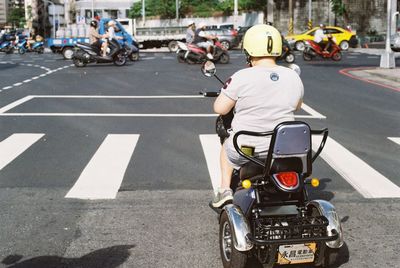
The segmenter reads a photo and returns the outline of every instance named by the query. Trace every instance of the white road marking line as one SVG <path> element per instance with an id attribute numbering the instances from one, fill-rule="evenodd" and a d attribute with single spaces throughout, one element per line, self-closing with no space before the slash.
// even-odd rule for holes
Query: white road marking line
<path id="1" fill-rule="evenodd" d="M 34 98 L 32 97 L 34 96 L 26 96 L 26 97 L 19 99 L 1 108 L 0 109 L 0 114 L 1 114 L 11 109 L 12 109 L 17 106 Z"/>
<path id="2" fill-rule="evenodd" d="M 32 79 L 26 79 L 28 80 L 24 80 L 23 83 L 27 83 L 32 81 Z"/>
<path id="3" fill-rule="evenodd" d="M 116 196 L 123 179 L 127 167 L 139 138 L 139 135 L 129 134 L 109 134 L 103 142 L 88 164 L 85 168 L 73 187 L 70 190 L 65 197 L 68 198 L 93 199 L 114 199 Z"/>
<path id="4" fill-rule="evenodd" d="M 398 144 L 399 146 L 400 144 L 400 137 L 388 137 L 388 139 Z"/>
<path id="5" fill-rule="evenodd" d="M 326 116 L 323 115 L 319 113 L 315 110 L 313 109 L 309 106 L 304 103 L 302 103 L 301 109 L 302 109 L 306 112 L 310 114 L 314 118 L 326 119 Z"/>
<path id="6" fill-rule="evenodd" d="M 18 83 L 13 84 L 13 86 L 19 86 L 23 84 L 23 83 L 20 82 Z"/>
<path id="7" fill-rule="evenodd" d="M 150 96 L 140 95 L 136 96 L 132 95 L 128 96 L 108 95 L 31 95 L 32 97 L 37 98 L 74 98 L 83 99 L 87 98 L 102 99 L 163 99 L 194 98 L 204 98 L 204 96 L 200 95 L 148 95 Z"/>
<path id="8" fill-rule="evenodd" d="M 199 135 L 200 140 L 206 160 L 207 165 L 210 176 L 211 182 L 215 194 L 217 192 L 220 185 L 221 180 L 220 161 L 220 154 L 221 146 L 219 138 L 216 134 L 205 134 L 203 135 Z"/>
<path id="9" fill-rule="evenodd" d="M 355 155 L 331 138 L 329 137 L 321 154 L 321 157 L 362 195 L 366 198 L 400 198 L 400 188 Z M 317 149 L 322 139 L 320 136 L 313 136 L 312 140 L 313 144 L 313 148 Z"/>
<path id="10" fill-rule="evenodd" d="M 3 141 L 0 142 L 0 170 L 1 170 L 16 158 L 33 144 L 45 135 L 44 134 L 22 133 L 18 133 L 12 135 Z"/>
<path id="11" fill-rule="evenodd" d="M 121 113 L 115 114 L 117 113 L 0 113 L 0 116 L 46 116 L 53 117 L 51 116 L 70 117 L 216 117 L 219 115 L 215 114 L 145 114 Z"/>
<path id="12" fill-rule="evenodd" d="M 39 79 L 38 78 L 40 77 L 36 76 L 31 78 L 33 80 Z"/>
<path id="13" fill-rule="evenodd" d="M 141 60 L 152 60 L 156 58 L 154 57 L 145 57 L 141 58 Z"/>
<path id="14" fill-rule="evenodd" d="M 1 88 L 4 90 L 6 90 L 12 88 L 12 86 L 7 86 L 5 87 Z"/>
<path id="15" fill-rule="evenodd" d="M 47 116 L 84 117 L 84 116 L 91 117 L 216 117 L 217 114 L 153 114 L 127 113 L 9 113 L 5 114 L 0 112 L 0 116 Z M 47 99 L 55 98 L 84 99 L 88 98 L 99 99 L 191 99 L 204 98 L 204 95 L 165 95 L 133 96 L 124 96 L 110 95 L 106 96 L 102 95 L 29 95 L 30 99 L 37 98 L 49 98 Z M 295 115 L 295 118 L 322 119 L 327 118 L 307 105 L 303 103 L 301 108 L 305 111 L 311 115 Z M 47 74 L 43 74 L 38 77 L 44 77 Z M 32 80 L 39 78 L 37 77 L 33 77 Z"/>

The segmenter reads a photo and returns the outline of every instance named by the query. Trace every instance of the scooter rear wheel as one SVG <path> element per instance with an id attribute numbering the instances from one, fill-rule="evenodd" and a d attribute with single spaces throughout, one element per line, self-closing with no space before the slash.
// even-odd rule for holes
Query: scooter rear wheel
<path id="1" fill-rule="evenodd" d="M 223 264 L 223 268 L 244 268 L 246 264 L 248 257 L 247 252 L 243 252 L 236 250 L 233 244 L 233 229 L 226 212 L 224 211 L 221 216 L 220 225 L 219 235 L 220 251 Z"/>
<path id="2" fill-rule="evenodd" d="M 342 59 L 342 55 L 341 52 L 338 52 L 332 55 L 332 60 L 336 61 L 340 61 Z"/>

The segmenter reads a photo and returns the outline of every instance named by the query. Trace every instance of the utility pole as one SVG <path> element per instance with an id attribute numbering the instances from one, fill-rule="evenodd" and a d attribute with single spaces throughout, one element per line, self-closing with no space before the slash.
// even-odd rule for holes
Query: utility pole
<path id="1" fill-rule="evenodd" d="M 293 1 L 291 0 L 289 0 L 289 32 L 288 30 L 289 35 L 293 35 Z"/>
<path id="2" fill-rule="evenodd" d="M 238 25 L 237 26 L 238 22 L 237 24 L 238 16 L 238 0 L 234 0 L 234 14 L 233 12 L 234 18 L 234 28 L 237 29 Z"/>
<path id="3" fill-rule="evenodd" d="M 387 0 L 387 22 L 386 41 L 385 52 L 381 55 L 380 66 L 382 68 L 394 68 L 395 66 L 395 61 L 394 54 L 391 49 L 390 46 L 391 27 L 392 21 L 392 0 Z"/>
<path id="4" fill-rule="evenodd" d="M 145 0 L 142 0 L 142 25 L 144 28 L 145 22 Z"/>
<path id="5" fill-rule="evenodd" d="M 309 0 L 309 4 L 308 17 L 308 29 L 311 30 L 312 28 L 312 0 Z"/>
<path id="6" fill-rule="evenodd" d="M 179 0 L 176 0 L 176 20 L 180 19 L 179 18 Z"/>

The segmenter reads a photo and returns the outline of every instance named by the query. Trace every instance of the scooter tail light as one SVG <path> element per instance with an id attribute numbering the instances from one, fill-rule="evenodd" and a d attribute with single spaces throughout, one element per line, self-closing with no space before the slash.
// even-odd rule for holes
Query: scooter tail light
<path id="1" fill-rule="evenodd" d="M 288 188 L 294 188 L 298 185 L 299 181 L 299 177 L 297 173 L 295 172 L 282 172 L 275 174 L 275 176 L 274 177 L 284 186 Z"/>

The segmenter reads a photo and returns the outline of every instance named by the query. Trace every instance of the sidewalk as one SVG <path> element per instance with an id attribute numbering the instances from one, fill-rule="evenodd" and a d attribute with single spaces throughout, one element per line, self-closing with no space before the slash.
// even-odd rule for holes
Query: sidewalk
<path id="1" fill-rule="evenodd" d="M 400 66 L 396 66 L 396 68 L 392 69 L 387 69 L 376 67 L 370 67 L 350 68 L 341 70 L 340 73 L 356 79 L 375 84 L 398 91 L 400 92 Z M 380 55 L 385 52 L 385 49 L 369 48 L 350 48 L 349 51 L 351 53 L 362 53 L 372 55 Z M 395 58 L 400 58 L 400 52 L 394 53 Z"/>
<path id="2" fill-rule="evenodd" d="M 362 68 L 352 68 L 341 70 L 341 73 L 356 79 L 375 84 L 388 88 L 395 90 L 400 92 L 400 68 L 389 69 L 379 68 L 380 67 L 372 68 L 366 68 L 360 67 Z"/>

